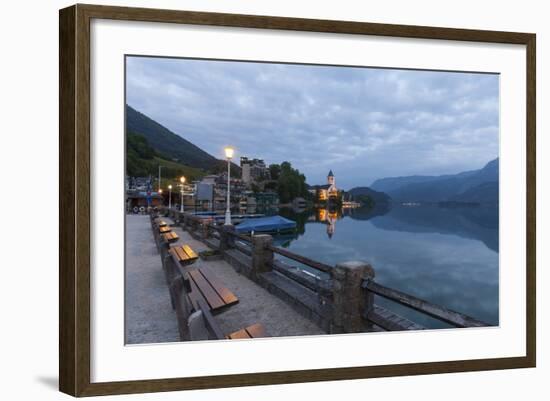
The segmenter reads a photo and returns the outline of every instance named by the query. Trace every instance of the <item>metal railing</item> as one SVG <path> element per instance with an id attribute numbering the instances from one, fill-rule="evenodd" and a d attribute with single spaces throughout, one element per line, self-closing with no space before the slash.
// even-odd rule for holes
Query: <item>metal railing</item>
<path id="1" fill-rule="evenodd" d="M 366 290 L 372 293 L 402 305 L 426 315 L 449 324 L 455 327 L 463 328 L 470 327 L 482 327 L 489 326 L 488 323 L 475 319 L 467 315 L 449 309 L 444 307 L 391 288 L 381 285 L 369 279 L 363 281 L 362 287 Z"/>

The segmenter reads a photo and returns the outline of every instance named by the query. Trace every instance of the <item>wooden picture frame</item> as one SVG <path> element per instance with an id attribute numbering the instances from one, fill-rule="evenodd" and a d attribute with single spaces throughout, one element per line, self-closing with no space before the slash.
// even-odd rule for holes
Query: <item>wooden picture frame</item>
<path id="1" fill-rule="evenodd" d="M 59 222 L 60 226 L 59 309 L 60 318 L 59 333 L 59 387 L 62 392 L 75 396 L 84 396 L 165 391 L 352 379 L 534 367 L 536 362 L 536 350 L 535 201 L 535 181 L 536 61 L 535 57 L 536 39 L 535 34 L 354 22 L 165 10 L 86 5 L 77 5 L 61 10 L 59 18 L 60 36 L 60 101 L 59 105 L 60 141 L 60 181 Z M 527 141 L 527 185 L 526 270 L 526 356 L 514 357 L 357 367 L 352 367 L 226 375 L 92 383 L 90 379 L 91 350 L 90 313 L 90 215 L 91 211 L 90 196 L 90 20 L 101 19 L 197 25 L 382 36 L 405 38 L 430 39 L 524 45 L 526 49 L 527 93 L 526 137 Z"/>

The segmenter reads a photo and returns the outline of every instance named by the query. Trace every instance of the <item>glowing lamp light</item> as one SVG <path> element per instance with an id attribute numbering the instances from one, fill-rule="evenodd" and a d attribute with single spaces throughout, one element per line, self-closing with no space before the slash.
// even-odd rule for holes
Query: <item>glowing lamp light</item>
<path id="1" fill-rule="evenodd" d="M 186 178 L 183 176 L 180 178 L 180 182 L 183 184 L 186 182 Z"/>
<path id="2" fill-rule="evenodd" d="M 234 153 L 234 149 L 231 147 L 224 147 L 225 155 L 228 159 L 231 159 L 233 157 Z"/>

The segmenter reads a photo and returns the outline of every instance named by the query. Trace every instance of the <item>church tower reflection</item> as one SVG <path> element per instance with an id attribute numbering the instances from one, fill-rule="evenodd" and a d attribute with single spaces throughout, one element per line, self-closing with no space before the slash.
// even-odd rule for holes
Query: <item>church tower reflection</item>
<path id="1" fill-rule="evenodd" d="M 341 211 L 336 209 L 332 210 L 321 208 L 317 210 L 317 221 L 321 222 L 326 224 L 326 228 L 327 236 L 331 239 L 335 232 L 336 221 L 342 217 Z"/>

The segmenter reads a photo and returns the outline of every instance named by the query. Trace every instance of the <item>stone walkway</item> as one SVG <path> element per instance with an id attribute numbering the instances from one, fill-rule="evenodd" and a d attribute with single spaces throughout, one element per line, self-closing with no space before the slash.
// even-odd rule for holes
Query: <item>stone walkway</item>
<path id="1" fill-rule="evenodd" d="M 129 215 L 127 219 L 127 243 L 134 241 L 141 243 L 142 249 L 136 249 L 136 245 L 127 248 L 127 342 L 133 343 L 178 341 L 176 318 L 171 308 L 167 288 L 162 273 L 160 257 L 155 247 L 148 216 L 139 216 Z M 231 306 L 214 317 L 224 333 L 228 334 L 255 323 L 262 323 L 268 335 L 272 337 L 326 334 L 322 329 L 296 312 L 287 304 L 250 280 L 236 272 L 231 265 L 224 261 L 204 261 L 199 259 L 192 267 L 199 267 L 206 264 L 218 277 L 239 299 L 239 303 Z M 197 252 L 209 249 L 205 244 L 193 238 L 179 227 L 172 228 L 181 237 L 177 244 L 187 243 Z M 150 256 L 156 257 L 153 268 L 143 270 L 140 266 L 153 260 Z M 151 239 L 149 244 L 143 242 L 144 237 Z M 137 264 L 137 268 L 130 266 L 130 261 Z M 163 219 L 168 223 L 173 222 L 168 218 Z M 136 322 L 131 319 L 142 319 Z M 131 251 L 136 253 L 131 256 Z"/>
<path id="2" fill-rule="evenodd" d="M 125 305 L 126 343 L 131 344 L 170 342 L 179 341 L 179 337 L 176 316 L 172 309 L 168 291 L 162 268 L 161 259 L 156 247 L 150 223 L 149 216 L 133 215 L 127 215 L 126 222 L 126 238 Z"/>

